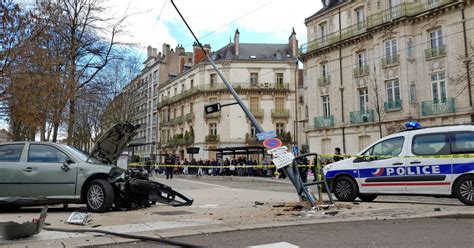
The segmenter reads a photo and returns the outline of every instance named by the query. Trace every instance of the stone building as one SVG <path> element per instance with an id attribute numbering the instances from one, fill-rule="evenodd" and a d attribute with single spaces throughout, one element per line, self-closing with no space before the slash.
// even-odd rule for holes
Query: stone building
<path id="1" fill-rule="evenodd" d="M 262 145 L 255 137 L 255 130 L 238 105 L 223 107 L 221 111 L 211 114 L 204 114 L 204 106 L 213 103 L 229 104 L 235 101 L 226 89 L 224 84 L 196 44 L 193 52 L 196 65 L 170 80 L 159 85 L 159 97 L 158 110 L 160 114 L 159 130 L 160 136 L 160 154 L 170 153 L 179 155 L 181 159 L 191 157 L 186 151 L 188 147 L 200 147 L 200 152 L 194 158 L 209 159 L 216 158 L 216 154 L 207 150 L 211 148 L 253 145 Z M 297 52 L 298 46 L 295 31 L 291 34 L 288 44 L 266 44 L 240 43 L 240 34 L 237 29 L 234 37 L 234 41 L 210 54 L 228 82 L 232 84 L 237 92 L 266 131 L 275 130 L 287 145 L 291 141 L 296 105 L 296 84 L 298 68 L 297 61 Z M 206 45 L 207 52 L 211 51 L 210 45 Z"/>
<path id="2" fill-rule="evenodd" d="M 304 65 L 304 77 L 305 97 L 310 125 L 306 130 L 311 151 L 319 153 L 332 153 L 335 147 L 341 147 L 347 154 L 354 154 L 381 137 L 400 130 L 403 123 L 410 120 L 416 120 L 427 126 L 436 125 L 473 122 L 472 88 L 474 33 L 474 8 L 471 0 L 324 0 L 323 8 L 304 20 L 307 27 L 308 42 L 301 47 L 301 59 Z"/>

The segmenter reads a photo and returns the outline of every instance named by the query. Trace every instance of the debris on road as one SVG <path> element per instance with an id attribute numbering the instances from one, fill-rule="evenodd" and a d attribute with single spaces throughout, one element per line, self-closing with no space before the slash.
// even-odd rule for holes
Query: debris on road
<path id="1" fill-rule="evenodd" d="M 254 204 L 256 206 L 260 205 L 264 205 L 264 202 L 259 201 L 255 201 Z"/>
<path id="2" fill-rule="evenodd" d="M 87 224 L 87 223 L 90 219 L 91 215 L 90 213 L 78 212 L 73 212 L 70 216 L 66 222 L 70 224 L 83 225 Z"/>
<path id="3" fill-rule="evenodd" d="M 12 240 L 16 239 L 29 237 L 40 233 L 43 227 L 46 218 L 47 212 L 47 205 L 42 210 L 39 218 L 31 221 L 25 222 L 21 224 L 16 222 L 11 221 L 7 222 L 0 222 L 0 236 L 7 240 Z"/>

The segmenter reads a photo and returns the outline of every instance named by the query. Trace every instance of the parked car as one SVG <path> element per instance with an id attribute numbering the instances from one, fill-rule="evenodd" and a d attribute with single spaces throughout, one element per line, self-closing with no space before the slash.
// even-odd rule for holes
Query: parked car
<path id="1" fill-rule="evenodd" d="M 124 170 L 114 165 L 123 150 L 135 134 L 138 127 L 127 123 L 116 125 L 107 131 L 98 141 L 89 155 L 71 146 L 48 142 L 13 142 L 0 144 L 0 207 L 17 207 L 27 205 L 35 205 L 47 203 L 85 203 L 90 211 L 97 212 L 103 212 L 109 210 L 118 196 L 119 190 L 114 182 L 124 174 Z"/>
<path id="2" fill-rule="evenodd" d="M 358 157 L 350 158 L 327 165 L 324 169 L 324 173 L 336 198 L 342 201 L 352 201 L 358 198 L 364 201 L 372 201 L 379 195 L 396 194 L 455 197 L 467 205 L 474 205 L 474 125 L 453 125 L 423 128 L 412 122 L 407 125 L 408 129 L 388 136 L 381 139 L 362 151 Z"/>

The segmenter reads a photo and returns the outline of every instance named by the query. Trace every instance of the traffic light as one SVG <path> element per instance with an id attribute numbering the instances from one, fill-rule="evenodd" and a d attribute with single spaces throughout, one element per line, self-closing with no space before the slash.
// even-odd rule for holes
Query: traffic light
<path id="1" fill-rule="evenodd" d="M 221 110 L 221 106 L 220 103 L 213 103 L 215 104 L 206 105 L 204 109 L 206 114 L 210 114 L 215 112 L 219 112 Z"/>

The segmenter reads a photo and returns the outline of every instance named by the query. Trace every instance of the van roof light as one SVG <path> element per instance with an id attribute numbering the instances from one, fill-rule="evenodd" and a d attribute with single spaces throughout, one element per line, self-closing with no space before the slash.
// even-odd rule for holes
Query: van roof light
<path id="1" fill-rule="evenodd" d="M 405 123 L 405 128 L 408 129 L 417 129 L 422 127 L 421 124 L 415 121 L 412 121 Z"/>

